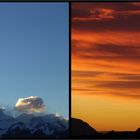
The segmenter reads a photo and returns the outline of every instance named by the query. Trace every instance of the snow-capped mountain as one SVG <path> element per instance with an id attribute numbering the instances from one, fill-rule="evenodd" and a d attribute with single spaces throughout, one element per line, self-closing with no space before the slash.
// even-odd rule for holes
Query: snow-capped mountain
<path id="1" fill-rule="evenodd" d="M 16 116 L 16 120 L 20 121 L 18 122 L 29 123 L 33 117 L 35 117 L 35 115 L 33 114 L 28 114 L 24 113 L 22 114 L 17 117 Z"/>
<path id="2" fill-rule="evenodd" d="M 1 111 L 0 112 L 0 137 L 5 138 L 18 137 L 22 138 L 22 137 L 26 138 L 39 137 L 54 137 L 52 138 L 61 137 L 66 137 L 68 136 L 68 132 L 69 124 L 68 119 L 65 119 L 64 117 L 56 115 L 57 114 L 49 114 L 41 116 L 36 115 L 32 114 L 22 114 L 19 116 L 15 118 L 12 117 L 5 114 Z"/>
<path id="3" fill-rule="evenodd" d="M 0 135 L 1 135 L 6 132 L 9 127 L 14 123 L 16 122 L 16 120 L 10 116 L 9 116 L 5 114 L 4 114 L 3 110 L 0 109 Z"/>

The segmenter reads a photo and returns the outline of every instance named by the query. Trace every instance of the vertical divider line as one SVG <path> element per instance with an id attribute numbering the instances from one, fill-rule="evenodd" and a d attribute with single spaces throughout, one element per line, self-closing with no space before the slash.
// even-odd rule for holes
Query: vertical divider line
<path id="1" fill-rule="evenodd" d="M 71 52 L 72 54 L 71 49 L 71 2 L 70 1 L 68 2 L 69 6 L 69 137 L 71 137 Z"/>

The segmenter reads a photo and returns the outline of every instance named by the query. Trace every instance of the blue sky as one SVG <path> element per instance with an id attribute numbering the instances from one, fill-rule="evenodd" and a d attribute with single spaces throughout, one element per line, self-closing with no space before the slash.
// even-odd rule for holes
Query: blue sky
<path id="1" fill-rule="evenodd" d="M 47 111 L 50 113 L 54 113 L 56 112 L 64 116 L 68 116 L 68 99 L 68 68 L 68 53 L 69 48 L 68 43 L 68 3 L 52 3 L 0 3 L 0 105 L 9 105 L 13 106 L 17 102 L 18 98 L 21 98 L 31 96 L 38 96 L 44 99 L 44 101 L 47 106 Z"/>

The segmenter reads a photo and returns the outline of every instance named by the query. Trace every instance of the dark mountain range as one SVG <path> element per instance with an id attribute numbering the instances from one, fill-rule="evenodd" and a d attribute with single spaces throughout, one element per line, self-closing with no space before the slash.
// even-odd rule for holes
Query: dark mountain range
<path id="1" fill-rule="evenodd" d="M 105 133 L 99 132 L 94 129 L 85 122 L 81 121 L 83 120 L 72 118 L 71 121 L 71 134 L 72 138 L 85 138 L 100 139 L 105 139 L 103 138 L 108 139 L 140 139 L 140 128 L 139 128 L 135 131 L 115 131 L 113 130 Z"/>
<path id="2" fill-rule="evenodd" d="M 19 116 L 15 118 L 14 118 L 3 113 L 3 111 L 0 111 L 0 138 L 65 138 L 69 137 L 69 133 L 68 135 L 69 129 L 69 124 L 68 120 L 62 117 L 55 114 L 50 114 L 41 116 L 37 116 L 32 114 L 22 114 Z"/>
<path id="3" fill-rule="evenodd" d="M 91 127 L 85 122 L 81 121 L 83 120 L 72 118 L 71 121 L 71 135 L 75 137 L 79 137 L 80 135 L 80 137 L 92 135 L 92 134 L 97 133 L 96 130 Z"/>

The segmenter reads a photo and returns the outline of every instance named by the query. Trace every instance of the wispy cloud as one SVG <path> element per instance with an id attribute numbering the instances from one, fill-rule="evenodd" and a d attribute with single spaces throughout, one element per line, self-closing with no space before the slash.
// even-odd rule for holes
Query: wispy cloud
<path id="1" fill-rule="evenodd" d="M 100 3 L 88 4 L 90 3 L 82 4 L 76 4 L 78 3 L 73 4 L 72 13 L 72 25 L 73 29 L 83 30 L 96 31 L 105 31 L 110 30 L 110 31 L 114 30 L 119 31 L 117 30 L 126 31 L 139 31 L 140 17 L 139 18 L 140 13 L 140 9 L 138 3 L 133 3 L 130 2 L 126 3 L 114 3 L 116 4 L 110 3 Z M 131 25 L 131 29 L 130 27 Z"/>
<path id="2" fill-rule="evenodd" d="M 110 94 L 118 96 L 132 97 L 140 99 L 140 68 L 139 64 L 140 60 L 140 14 L 140 5 L 137 3 L 128 2 L 124 3 L 109 3 L 93 3 L 95 4 L 87 3 L 73 3 L 72 6 L 72 82 L 73 94 L 79 92 L 86 95 L 86 88 L 88 93 L 97 94 Z"/>

